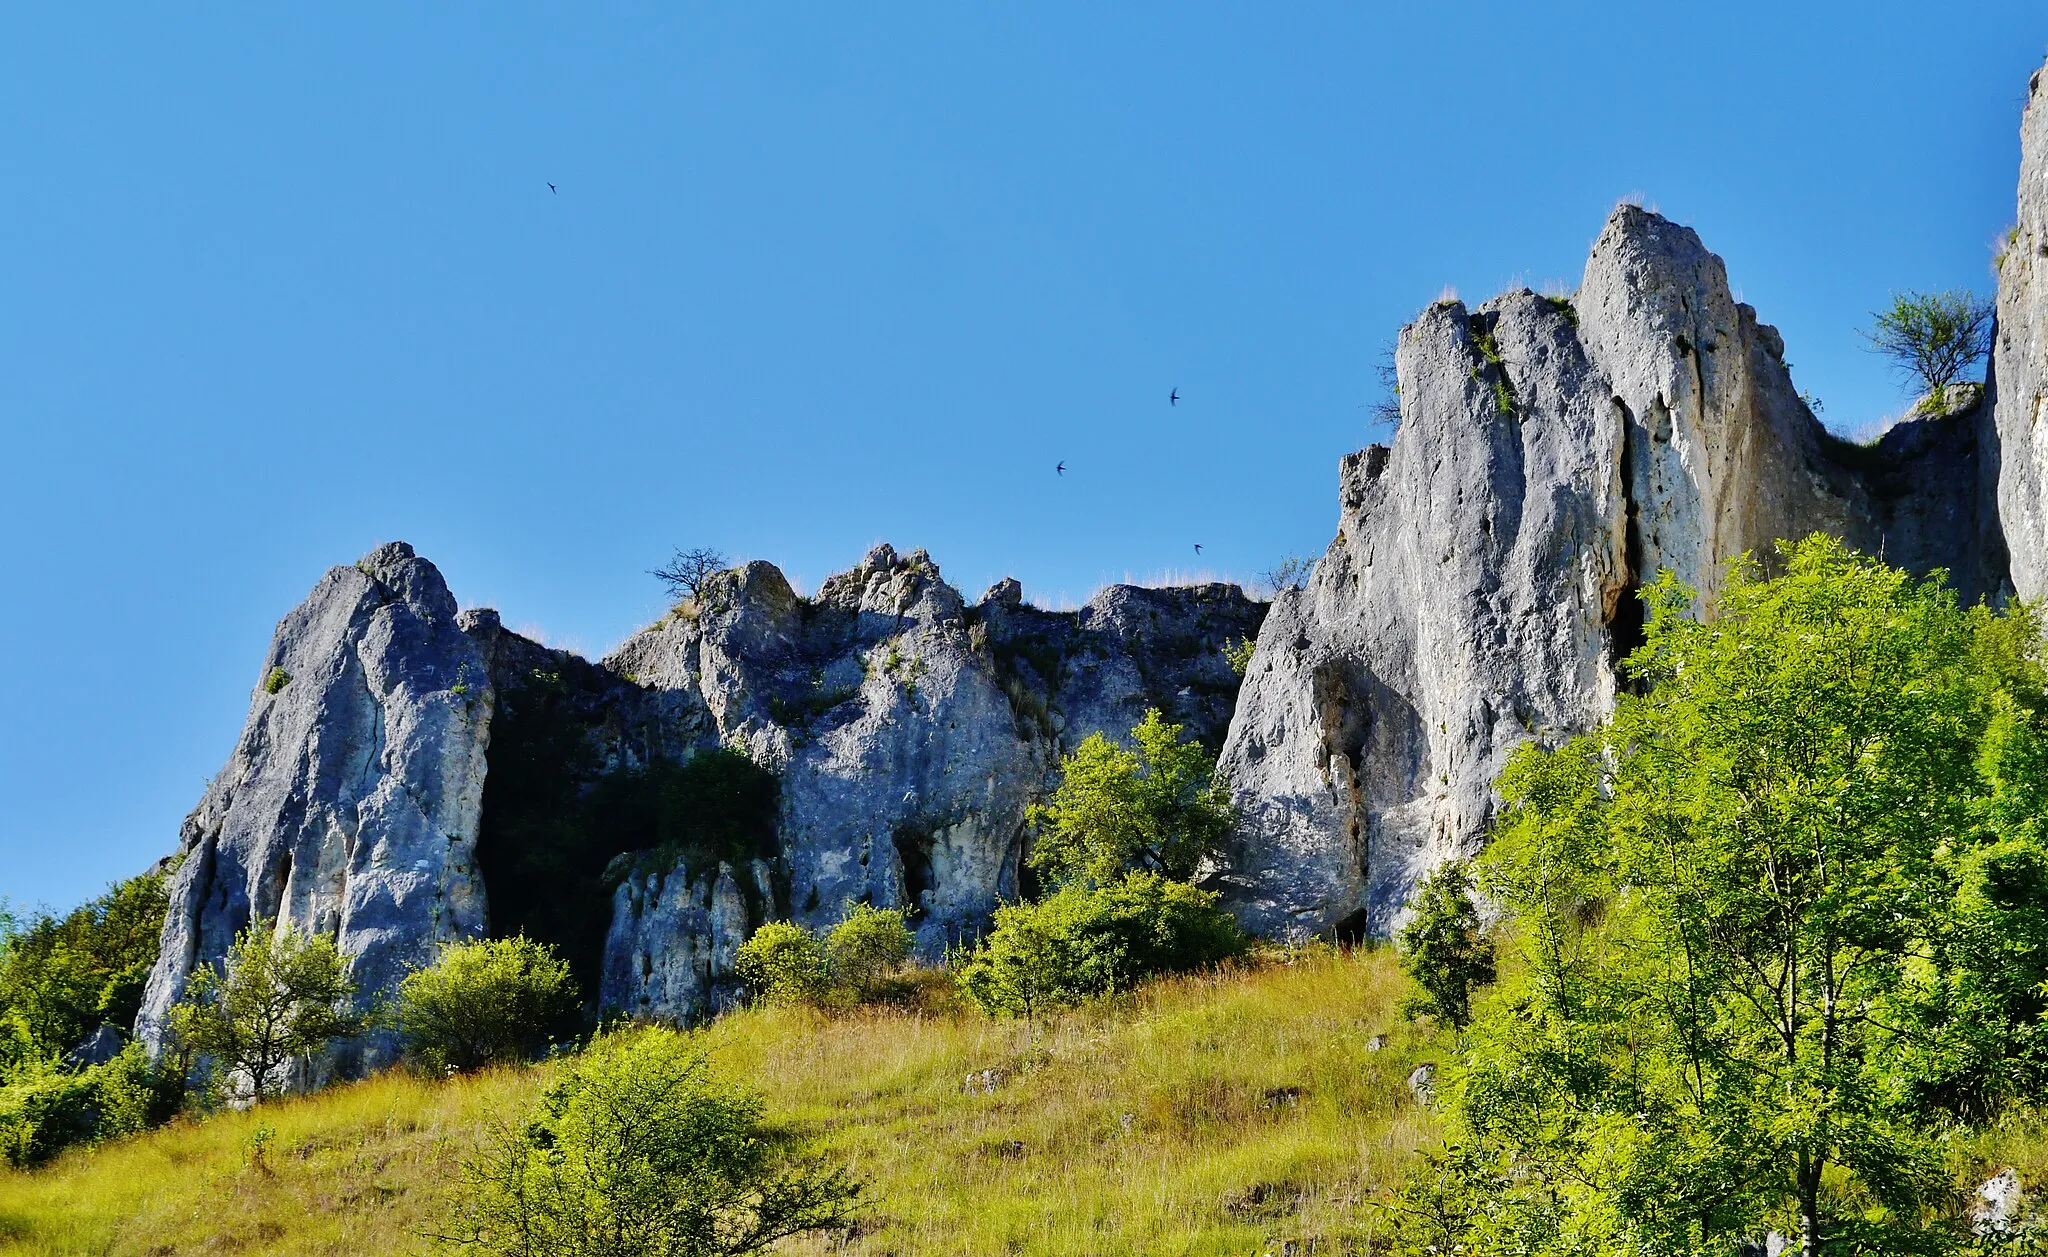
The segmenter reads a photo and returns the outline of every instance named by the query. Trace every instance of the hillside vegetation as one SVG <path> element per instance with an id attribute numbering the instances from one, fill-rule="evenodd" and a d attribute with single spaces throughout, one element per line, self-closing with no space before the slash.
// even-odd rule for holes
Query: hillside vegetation
<path id="1" fill-rule="evenodd" d="M 1444 1059 L 1450 1045 L 1396 1010 L 1407 986 L 1390 951 L 1272 953 L 1212 975 L 1155 981 L 1136 992 L 1032 1023 L 984 1018 L 929 981 L 915 1004 L 831 1016 L 797 1006 L 748 1009 L 698 1032 L 721 1071 L 764 1092 L 772 1121 L 815 1137 L 817 1150 L 870 1182 L 868 1217 L 854 1238 L 792 1242 L 786 1251 L 879 1254 L 1159 1253 L 1246 1254 L 1298 1240 L 1301 1253 L 1369 1250 L 1375 1192 L 1395 1182 L 1437 1131 L 1432 1112 L 1411 1100 L 1405 1080 L 1417 1064 Z M 0 1174 L 0 1251 L 32 1254 L 363 1253 L 434 1251 L 427 1240 L 462 1159 L 494 1116 L 516 1121 L 557 1067 L 546 1064 L 439 1081 L 400 1073 L 67 1154 L 43 1170 Z"/>

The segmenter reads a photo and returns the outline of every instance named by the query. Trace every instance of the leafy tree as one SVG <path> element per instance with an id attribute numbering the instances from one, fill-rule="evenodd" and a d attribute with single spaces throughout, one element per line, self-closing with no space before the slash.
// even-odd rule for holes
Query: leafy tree
<path id="1" fill-rule="evenodd" d="M 1106 886 L 1131 870 L 1149 870 L 1178 881 L 1189 881 L 1218 856 L 1234 821 L 1227 789 L 1214 775 L 1214 758 L 1197 743 L 1181 741 L 1182 725 L 1166 723 L 1158 709 L 1151 709 L 1131 734 L 1137 750 L 1127 750 L 1099 734 L 1092 735 L 1062 762 L 1061 781 L 1049 804 L 1031 808 L 1030 816 L 1039 833 L 1030 863 L 1056 883 L 1083 880 Z"/>
<path id="2" fill-rule="evenodd" d="M 506 1257 L 708 1257 L 762 1253 L 786 1237 L 846 1227 L 854 1220 L 861 1186 L 848 1172 L 799 1158 L 763 1124 L 761 1098 L 713 1077 L 703 1053 L 681 1034 L 657 1027 L 600 1036 L 561 1081 L 549 1087 L 523 1126 L 501 1128 L 463 1168 L 462 1181 L 446 1230 L 435 1237 L 447 1244 Z"/>
<path id="3" fill-rule="evenodd" d="M 1074 881 L 1038 904 L 1005 906 L 996 911 L 993 931 L 962 965 L 955 977 L 961 988 L 987 1013 L 1032 1016 L 1047 1008 L 1075 1004 L 1092 997 L 1129 989 L 1150 975 L 1204 968 L 1243 953 L 1247 940 L 1213 893 L 1145 871 L 1129 874 L 1103 887 Z"/>
<path id="4" fill-rule="evenodd" d="M 1947 389 L 1963 372 L 1989 352 L 1995 313 L 1993 302 L 1961 289 L 1934 293 L 1894 293 L 1890 308 L 1873 314 L 1874 326 L 1866 335 L 1874 349 L 1892 359 L 1904 376 L 1926 390 L 1937 410 L 1945 409 Z"/>
<path id="5" fill-rule="evenodd" d="M 520 937 L 460 942 L 445 946 L 430 966 L 410 972 L 399 984 L 394 1020 L 412 1056 L 431 1067 L 462 1071 L 532 1058 L 545 1049 L 550 1031 L 578 1009 L 576 988 L 568 967 L 551 946 Z"/>
<path id="6" fill-rule="evenodd" d="M 1274 567 L 1261 574 L 1261 580 L 1276 596 L 1283 591 L 1297 591 L 1304 587 L 1314 565 L 1313 561 L 1291 553 L 1278 561 Z"/>
<path id="7" fill-rule="evenodd" d="M 0 1083 L 0 1162 L 17 1166 L 39 1165 L 68 1146 L 138 1133 L 173 1117 L 183 1098 L 183 1075 L 173 1068 L 151 1062 L 141 1044 L 131 1043 L 110 1061 L 81 1070 L 68 1069 L 52 1059 L 33 1060 L 18 1066 Z"/>
<path id="8" fill-rule="evenodd" d="M 1471 991 L 1496 979 L 1494 946 L 1485 936 L 1471 895 L 1472 877 L 1469 862 L 1453 859 L 1422 880 L 1412 904 L 1414 915 L 1397 936 L 1404 970 L 1422 991 L 1409 1005 L 1409 1012 L 1430 1014 L 1461 1030 L 1471 1021 Z"/>
<path id="9" fill-rule="evenodd" d="M 709 547 L 698 547 L 685 550 L 678 547 L 668 563 L 650 573 L 665 584 L 672 598 L 698 600 L 711 577 L 727 567 L 729 560 L 724 553 Z"/>
<path id="10" fill-rule="evenodd" d="M 910 958 L 915 940 L 907 926 L 907 910 L 875 908 L 871 905 L 850 903 L 824 941 L 824 954 L 831 981 L 858 1002 L 874 998 L 886 980 Z"/>
<path id="11" fill-rule="evenodd" d="M 287 1068 L 294 1060 L 320 1049 L 333 1040 L 357 1032 L 362 1020 L 350 1008 L 355 989 L 344 973 L 342 960 L 331 939 L 298 933 L 289 923 L 254 922 L 235 939 L 222 972 L 210 967 L 199 967 L 188 984 L 186 996 L 172 1011 L 172 1029 L 185 1046 L 246 1077 L 256 1101 L 275 1094 L 287 1083 Z"/>
<path id="12" fill-rule="evenodd" d="M 1628 664 L 1649 692 L 1622 698 L 1608 727 L 1554 749 L 1522 748 L 1498 783 L 1507 807 L 1484 865 L 1484 888 L 1513 912 L 1514 975 L 1474 1025 L 1476 1048 L 1462 1084 L 1460 1118 L 1474 1147 L 1507 1155 L 1516 1172 L 1489 1224 L 1500 1233 L 1553 1235 L 1539 1251 L 1699 1252 L 1773 1226 L 1799 1234 L 1804 1250 L 1887 1251 L 1913 1244 L 1941 1170 L 1933 1122 L 1916 1095 L 1930 1044 L 1999 1040 L 2033 1009 L 2011 989 L 1976 1002 L 1946 998 L 1973 981 L 1954 961 L 1972 916 L 2004 913 L 2030 896 L 2039 865 L 1986 826 L 1979 747 L 1998 710 L 2042 710 L 2033 626 L 1983 610 L 1963 611 L 1938 580 L 1920 582 L 1818 537 L 1784 548 L 1786 575 L 1763 581 L 1753 566 L 1735 567 L 1711 623 L 1691 617 L 1691 596 L 1666 573 L 1648 592 L 1647 639 Z M 2024 933 L 2039 938 L 2040 900 Z"/>
<path id="13" fill-rule="evenodd" d="M 112 885 L 103 895 L 61 917 L 42 912 L 15 923 L 0 948 L 0 1072 L 23 1060 L 61 1055 L 78 1044 L 100 1025 L 109 1024 L 125 1031 L 135 1019 L 148 974 L 155 961 L 167 906 L 163 874 L 149 873 Z"/>
<path id="14" fill-rule="evenodd" d="M 829 990 L 830 978 L 826 956 L 816 937 L 800 926 L 783 920 L 763 923 L 734 954 L 735 973 L 754 998 L 781 1003 L 818 1001 Z"/>

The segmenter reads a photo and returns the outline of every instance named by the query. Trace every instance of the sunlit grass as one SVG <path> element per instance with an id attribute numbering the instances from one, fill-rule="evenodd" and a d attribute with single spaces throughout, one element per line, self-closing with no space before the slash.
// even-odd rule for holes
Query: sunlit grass
<path id="1" fill-rule="evenodd" d="M 701 1033 L 721 1069 L 763 1090 L 774 1121 L 813 1136 L 820 1152 L 852 1164 L 873 1185 L 871 1214 L 855 1240 L 805 1240 L 788 1251 L 878 1254 L 1154 1253 L 1251 1254 L 1278 1240 L 1314 1240 L 1314 1251 L 1334 1253 L 1363 1247 L 1373 1195 L 1436 1130 L 1432 1115 L 1409 1098 L 1404 1079 L 1417 1062 L 1441 1058 L 1442 1045 L 1394 1011 L 1401 987 L 1390 954 L 1316 951 L 1204 977 L 1173 980 L 1035 1025 L 986 1019 L 931 991 L 919 1010 L 881 1009 L 829 1016 L 801 1009 L 756 1010 L 726 1018 Z M 442 1083 L 393 1074 L 250 1113 L 229 1114 L 66 1157 L 38 1173 L 0 1173 L 0 1252 L 167 1254 L 232 1252 L 354 1255 L 433 1251 L 426 1239 L 461 1159 L 492 1112 L 516 1118 L 552 1071 L 546 1066 Z M 273 1127 L 259 1160 L 252 1160 L 252 1132 Z"/>

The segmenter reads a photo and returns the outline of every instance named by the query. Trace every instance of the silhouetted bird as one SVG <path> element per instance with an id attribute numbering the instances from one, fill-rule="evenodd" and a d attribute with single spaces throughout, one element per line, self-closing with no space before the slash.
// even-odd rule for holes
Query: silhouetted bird
<path id="1" fill-rule="evenodd" d="M 1169 399 L 1170 405 L 1177 405 L 1178 397 L 1177 386 L 1171 391 Z"/>
<path id="2" fill-rule="evenodd" d="M 1063 476 L 1065 468 L 1065 463 L 1062 461 L 1056 465 L 1056 473 Z"/>
<path id="3" fill-rule="evenodd" d="M 547 183 L 552 193 L 558 194 L 558 188 L 551 182 Z"/>
<path id="4" fill-rule="evenodd" d="M 1194 547 L 1196 553 L 1199 554 L 1203 552 L 1203 547 L 1200 543 L 1196 543 Z"/>

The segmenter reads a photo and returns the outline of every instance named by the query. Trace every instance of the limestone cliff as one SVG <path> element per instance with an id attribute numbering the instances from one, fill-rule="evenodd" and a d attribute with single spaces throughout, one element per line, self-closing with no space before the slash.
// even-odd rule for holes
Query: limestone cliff
<path id="1" fill-rule="evenodd" d="M 2010 552 L 2014 588 L 2022 598 L 2038 599 L 2048 592 L 2048 301 L 2048 69 L 2033 75 L 2023 122 L 2017 220 L 2000 255 L 1997 319 L 1990 384 L 1997 510 Z"/>
<path id="2" fill-rule="evenodd" d="M 261 670 L 245 728 L 232 754 L 183 825 L 180 844 L 185 857 L 170 885 L 170 911 L 137 1024 L 152 1049 L 160 1047 L 167 1014 L 196 966 L 220 962 L 238 931 L 257 921 L 274 921 L 336 941 L 353 978 L 367 993 L 387 990 L 409 965 L 429 960 L 439 942 L 483 933 L 485 895 L 473 860 L 494 694 L 485 655 L 457 623 L 457 606 L 435 568 L 396 543 L 328 573 L 278 628 Z M 389 1060 L 389 1039 L 374 1034 L 337 1054 L 344 1069 Z"/>
<path id="3" fill-rule="evenodd" d="M 1640 639 L 1639 583 L 1668 568 L 1697 591 L 1709 613 L 1729 560 L 1748 551 L 1769 565 L 1775 541 L 1824 530 L 1912 569 L 1946 568 L 1966 598 L 2008 592 L 2003 538 L 1984 491 L 1981 411 L 1902 424 L 1875 447 L 1850 446 L 1823 431 L 1793 387 L 1779 334 L 1731 296 L 1724 267 L 1691 230 L 1627 204 L 1608 220 L 1571 298 L 1514 292 L 1474 309 L 1440 302 L 1402 332 L 1397 353 L 1401 422 L 1392 448 L 1372 447 L 1342 462 L 1339 531 L 1304 590 L 1279 599 L 1258 641 L 1223 759 L 1244 816 L 1230 876 L 1234 900 L 1253 928 L 1287 938 L 1327 931 L 1384 936 L 1422 871 L 1480 843 L 1493 809 L 1492 779 L 1521 741 L 1588 728 L 1612 707 L 1619 661 Z"/>

